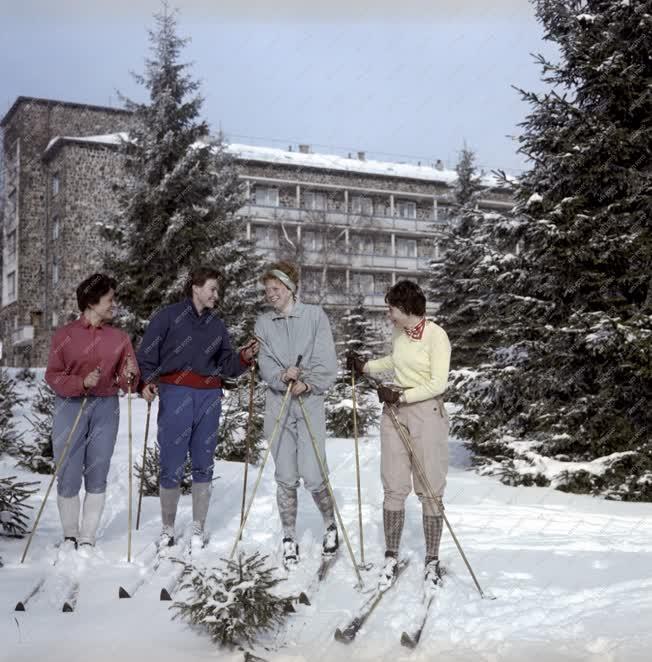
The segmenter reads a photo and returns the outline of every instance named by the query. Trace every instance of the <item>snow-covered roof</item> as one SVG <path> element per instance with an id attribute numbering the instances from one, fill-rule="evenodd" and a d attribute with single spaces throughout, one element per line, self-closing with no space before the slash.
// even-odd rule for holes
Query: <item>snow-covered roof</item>
<path id="1" fill-rule="evenodd" d="M 299 151 L 289 151 L 277 148 L 232 143 L 226 145 L 226 151 L 238 159 L 283 165 L 340 171 L 344 172 L 437 182 L 450 186 L 454 185 L 457 179 L 456 171 L 448 169 L 441 169 L 429 166 L 354 158 L 350 158 L 332 154 L 316 153 L 307 153 Z M 129 136 L 125 132 L 112 134 L 80 137 L 58 136 L 52 139 L 45 150 L 44 156 L 48 156 L 53 151 L 66 142 L 105 145 L 118 145 L 123 140 L 127 140 Z M 481 184 L 485 187 L 491 188 L 501 185 L 493 174 L 481 176 Z"/>

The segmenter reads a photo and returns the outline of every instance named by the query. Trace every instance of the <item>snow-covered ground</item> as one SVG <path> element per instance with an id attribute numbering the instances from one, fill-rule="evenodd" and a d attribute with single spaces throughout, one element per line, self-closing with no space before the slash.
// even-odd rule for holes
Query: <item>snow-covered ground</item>
<path id="1" fill-rule="evenodd" d="M 269 637 L 270 651 L 260 647 L 255 652 L 269 660 L 476 660 L 611 661 L 652 659 L 652 505 L 605 501 L 541 488 L 508 487 L 469 470 L 469 460 L 463 445 L 452 438 L 450 476 L 446 495 L 447 515 L 484 590 L 497 598 L 482 601 L 449 534 L 444 532 L 441 557 L 449 573 L 416 652 L 400 647 L 399 636 L 418 607 L 423 551 L 420 509 L 414 495 L 409 498 L 402 550 L 413 562 L 350 646 L 333 641 L 333 630 L 348 621 L 361 597 L 354 588 L 356 578 L 344 546 L 338 563 L 310 607 L 303 607 L 288 619 L 286 628 Z M 127 564 L 127 401 L 122 397 L 120 432 L 109 479 L 108 500 L 98 539 L 99 560 L 85 561 L 78 604 L 75 613 L 61 613 L 55 588 L 62 579 L 54 573 L 24 614 L 12 611 L 51 559 L 60 530 L 54 494 L 50 498 L 25 565 L 18 564 L 25 541 L 0 538 L 2 607 L 0 622 L 0 660 L 98 661 L 242 660 L 242 653 L 216 649 L 207 636 L 172 618 L 168 603 L 158 601 L 161 577 L 144 586 L 131 600 L 117 600 L 118 586 L 136 580 L 149 544 L 159 533 L 158 499 L 146 497 L 140 530 L 133 534 L 134 563 Z M 243 468 L 240 464 L 218 463 L 208 527 L 212 535 L 205 557 L 218 559 L 229 555 L 239 524 Z M 371 586 L 383 554 L 382 491 L 379 474 L 379 441 L 376 433 L 360 442 L 365 556 L 377 566 L 364 576 Z M 335 493 L 355 551 L 359 555 L 354 448 L 352 440 L 330 439 L 327 446 Z M 241 545 L 244 550 L 280 554 L 280 532 L 274 496 L 273 467 L 268 464 Z M 320 518 L 307 492 L 301 491 L 298 533 L 303 560 L 294 580 L 299 586 L 317 568 L 322 530 Z M 133 400 L 134 458 L 141 454 L 146 410 L 144 400 Z M 15 469 L 12 458 L 0 458 L 0 474 L 42 480 L 42 496 L 49 480 Z M 190 498 L 182 496 L 178 529 L 190 523 Z M 36 511 L 41 499 L 31 498 Z M 150 443 L 155 437 L 155 425 L 150 431 Z M 251 486 L 257 472 L 249 473 Z"/>

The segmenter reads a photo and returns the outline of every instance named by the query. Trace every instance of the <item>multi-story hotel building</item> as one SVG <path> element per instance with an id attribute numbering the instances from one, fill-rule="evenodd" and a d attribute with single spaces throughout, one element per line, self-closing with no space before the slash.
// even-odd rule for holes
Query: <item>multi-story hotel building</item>
<path id="1" fill-rule="evenodd" d="M 451 217 L 456 172 L 444 169 L 442 164 L 407 164 L 367 160 L 363 152 L 342 156 L 313 153 L 308 145 L 280 149 L 234 144 L 229 146 L 248 192 L 248 201 L 241 210 L 249 237 L 254 239 L 259 251 L 271 259 L 284 256 L 301 264 L 302 298 L 332 307 L 346 306 L 361 296 L 370 310 L 381 310 L 386 289 L 403 276 L 424 282 L 431 259 L 445 259 L 442 232 Z M 2 344 L 1 366 L 44 366 L 52 330 L 76 311 L 75 286 L 91 272 L 101 268 L 102 243 L 97 227 L 116 210 L 115 185 L 123 175 L 117 133 L 128 131 L 132 117 L 124 110 L 20 96 L 2 119 L 4 168 L 4 214 L 1 219 L 2 283 L 0 305 L 0 340 Z M 480 208 L 500 210 L 511 207 L 510 193 L 497 187 L 492 178 L 484 177 Z"/>

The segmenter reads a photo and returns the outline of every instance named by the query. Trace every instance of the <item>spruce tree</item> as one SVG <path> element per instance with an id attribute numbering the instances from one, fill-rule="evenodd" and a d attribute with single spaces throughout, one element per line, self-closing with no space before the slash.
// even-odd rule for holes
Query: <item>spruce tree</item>
<path id="1" fill-rule="evenodd" d="M 19 396 L 16 387 L 16 383 L 10 376 L 8 370 L 0 369 L 0 453 L 16 454 L 18 450 L 19 441 L 22 436 L 16 429 L 13 410 L 22 400 Z"/>
<path id="2" fill-rule="evenodd" d="M 55 393 L 44 381 L 38 385 L 38 390 L 32 404 L 32 415 L 28 420 L 32 428 L 33 437 L 26 439 L 22 439 L 18 447 L 18 454 L 20 458 L 18 465 L 40 474 L 54 474 L 55 464 L 53 454 L 53 443 L 52 434 L 55 398 Z"/>
<path id="3" fill-rule="evenodd" d="M 494 282 L 492 312 L 504 321 L 493 342 L 493 357 L 466 377 L 464 415 L 473 422 L 473 448 L 488 472 L 499 472 L 507 483 L 550 484 L 559 489 L 591 493 L 624 500 L 652 500 L 652 446 L 650 431 L 652 316 L 652 240 L 650 231 L 652 174 L 652 0 L 620 1 L 536 0 L 535 7 L 547 39 L 559 45 L 559 62 L 537 57 L 549 90 L 542 94 L 520 92 L 532 108 L 524 123 L 519 148 L 534 164 L 520 179 L 516 195 L 518 206 L 505 234 L 523 242 L 517 268 Z"/>
<path id="4" fill-rule="evenodd" d="M 432 262 L 428 285 L 428 299 L 439 304 L 435 319 L 447 332 L 452 348 L 451 367 L 455 369 L 475 365 L 488 359 L 487 349 L 491 346 L 501 322 L 492 312 L 496 294 L 494 284 L 498 278 L 504 278 L 506 273 L 516 266 L 516 241 L 511 235 L 511 220 L 497 213 L 482 211 L 476 208 L 480 190 L 480 184 L 476 172 L 474 152 L 464 145 L 456 168 L 458 178 L 454 191 L 453 216 L 443 231 L 445 256 L 442 260 Z M 448 396 L 455 398 L 452 391 Z"/>
<path id="5" fill-rule="evenodd" d="M 182 50 L 188 40 L 178 36 L 176 15 L 164 2 L 162 12 L 155 15 L 155 29 L 149 32 L 151 58 L 146 61 L 145 74 L 133 76 L 149 93 L 149 101 L 141 104 L 124 97 L 125 107 L 133 113 L 133 125 L 121 147 L 126 178 L 118 185 L 119 213 L 102 227 L 104 236 L 110 240 L 111 248 L 105 257 L 106 267 L 118 280 L 120 300 L 124 310 L 124 322 L 135 340 L 141 335 L 151 315 L 162 306 L 181 299 L 183 287 L 190 269 L 201 264 L 213 267 L 221 273 L 219 310 L 228 324 L 235 322 L 235 311 L 239 310 L 238 321 L 251 318 L 258 299 L 254 280 L 260 268 L 252 243 L 246 240 L 244 221 L 237 213 L 245 201 L 245 190 L 239 179 L 234 160 L 227 152 L 221 135 L 211 139 L 208 124 L 199 118 L 203 100 L 199 92 L 200 85 L 188 73 L 189 65 L 180 62 Z M 247 330 L 237 325 L 230 331 L 238 343 Z"/>
<path id="6" fill-rule="evenodd" d="M 358 297 L 350 308 L 335 327 L 338 339 L 336 345 L 338 360 L 338 374 L 335 384 L 328 392 L 325 400 L 326 424 L 330 434 L 337 437 L 350 438 L 354 437 L 353 418 L 353 397 L 350 371 L 346 370 L 346 355 L 348 351 L 356 352 L 365 360 L 369 360 L 380 353 L 383 344 L 379 333 L 370 318 L 369 311 L 364 308 L 364 297 Z M 357 432 L 362 437 L 374 423 L 379 412 L 379 407 L 373 388 L 363 379 L 357 379 L 356 387 Z"/>

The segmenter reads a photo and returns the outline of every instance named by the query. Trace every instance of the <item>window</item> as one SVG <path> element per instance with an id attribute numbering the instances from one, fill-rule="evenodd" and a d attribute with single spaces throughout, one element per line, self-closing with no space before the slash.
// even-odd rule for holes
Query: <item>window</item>
<path id="1" fill-rule="evenodd" d="M 353 292 L 366 295 L 370 295 L 374 293 L 374 274 L 354 272 L 351 275 L 351 287 Z"/>
<path id="2" fill-rule="evenodd" d="M 417 257 L 417 247 L 415 239 L 396 238 L 396 255 L 400 257 Z"/>
<path id="3" fill-rule="evenodd" d="M 321 292 L 321 280 L 322 274 L 321 270 L 313 269 L 307 269 L 303 268 L 301 276 L 301 288 L 304 292 L 311 293 Z"/>
<path id="4" fill-rule="evenodd" d="M 7 295 L 8 299 L 14 299 L 16 295 L 16 273 L 17 272 L 13 271 L 7 274 Z"/>
<path id="5" fill-rule="evenodd" d="M 371 198 L 358 195 L 356 195 L 351 198 L 351 213 L 369 216 L 373 215 L 373 202 Z"/>
<path id="6" fill-rule="evenodd" d="M 16 255 L 17 242 L 16 239 L 17 239 L 16 230 L 12 230 L 7 235 L 7 251 L 8 259 L 14 259 Z"/>
<path id="7" fill-rule="evenodd" d="M 329 289 L 337 293 L 344 293 L 346 290 L 346 272 L 342 270 L 331 270 L 333 269 L 327 271 L 327 281 Z"/>
<path id="8" fill-rule="evenodd" d="M 422 239 L 418 241 L 417 250 L 418 248 L 418 256 L 423 258 L 434 257 L 434 252 L 432 244 L 430 240 L 426 239 Z"/>
<path id="9" fill-rule="evenodd" d="M 256 205 L 278 207 L 279 205 L 279 192 L 277 188 L 267 187 L 256 185 L 254 191 L 254 202 Z"/>
<path id="10" fill-rule="evenodd" d="M 350 240 L 353 254 L 373 254 L 374 250 L 374 244 L 372 235 L 352 234 Z"/>
<path id="11" fill-rule="evenodd" d="M 58 313 L 53 311 L 52 314 L 52 328 L 56 328 L 58 326 L 59 322 L 59 318 Z"/>
<path id="12" fill-rule="evenodd" d="M 57 284 L 59 280 L 59 266 L 58 259 L 56 256 L 53 258 L 52 269 L 52 281 L 53 285 L 57 285 Z"/>
<path id="13" fill-rule="evenodd" d="M 313 231 L 308 231 L 304 230 L 302 233 L 302 245 L 305 250 L 310 251 L 318 251 L 322 250 L 323 246 L 323 236 L 321 232 Z"/>
<path id="14" fill-rule="evenodd" d="M 400 218 L 411 219 L 416 219 L 416 202 L 404 200 L 397 200 L 395 208 L 396 212 L 396 216 Z"/>
<path id="15" fill-rule="evenodd" d="M 377 200 L 374 205 L 374 212 L 376 216 L 380 216 L 382 217 L 390 215 L 390 208 L 388 204 L 384 201 Z"/>
<path id="16" fill-rule="evenodd" d="M 304 202 L 304 208 L 311 210 L 326 210 L 326 194 L 322 192 L 305 191 L 303 196 Z"/>
<path id="17" fill-rule="evenodd" d="M 387 256 L 391 255 L 391 242 L 389 237 L 383 236 L 376 236 L 374 242 L 374 254 L 378 256 Z"/>
<path id="18" fill-rule="evenodd" d="M 52 176 L 52 195 L 54 196 L 58 194 L 60 189 L 60 180 L 59 175 L 60 174 L 56 173 Z"/>
<path id="19" fill-rule="evenodd" d="M 380 295 L 384 296 L 389 288 L 391 287 L 391 274 L 374 274 L 374 292 L 376 295 Z"/>
<path id="20" fill-rule="evenodd" d="M 10 216 L 15 214 L 17 205 L 16 194 L 16 188 L 13 186 L 8 195 L 8 211 Z"/>
<path id="21" fill-rule="evenodd" d="M 53 218 L 52 223 L 52 239 L 54 240 L 58 239 L 60 230 L 59 217 L 55 215 Z"/>
<path id="22" fill-rule="evenodd" d="M 270 226 L 264 226 L 258 225 L 254 227 L 254 240 L 257 245 L 263 247 L 278 247 L 278 232 L 277 228 Z"/>

